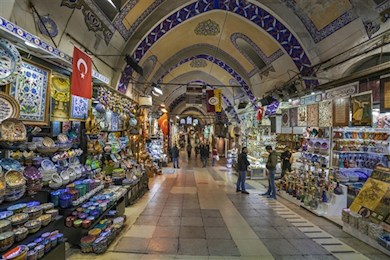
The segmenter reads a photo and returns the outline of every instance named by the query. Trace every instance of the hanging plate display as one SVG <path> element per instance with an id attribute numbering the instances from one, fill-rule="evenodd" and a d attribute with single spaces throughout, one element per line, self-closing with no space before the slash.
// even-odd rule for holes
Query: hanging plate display
<path id="1" fill-rule="evenodd" d="M 48 16 L 42 16 L 39 22 L 38 23 L 38 27 L 41 33 L 45 35 L 50 37 L 54 37 L 57 36 L 58 32 L 58 28 L 54 20 L 52 19 Z"/>
<path id="2" fill-rule="evenodd" d="M 0 123 L 4 120 L 8 118 L 18 118 L 20 113 L 20 107 L 17 101 L 11 96 L 5 93 L 1 92 L 0 93 Z"/>
<path id="3" fill-rule="evenodd" d="M 5 85 L 13 81 L 18 74 L 21 68 L 20 66 L 21 62 L 21 57 L 18 51 L 15 46 L 8 41 L 4 39 L 0 38 L 0 85 Z"/>

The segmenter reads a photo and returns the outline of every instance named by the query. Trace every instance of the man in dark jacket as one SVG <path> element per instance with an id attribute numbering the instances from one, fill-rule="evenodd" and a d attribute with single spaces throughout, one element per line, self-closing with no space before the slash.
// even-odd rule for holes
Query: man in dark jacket
<path id="1" fill-rule="evenodd" d="M 173 148 L 171 150 L 171 155 L 174 169 L 175 168 L 179 168 L 179 151 L 177 145 L 175 144 Z"/>
<path id="2" fill-rule="evenodd" d="M 200 154 L 204 169 L 207 166 L 209 154 L 209 149 L 208 145 L 203 145 L 205 144 L 201 145 L 200 150 Z"/>
<path id="3" fill-rule="evenodd" d="M 246 181 L 247 169 L 250 164 L 247 158 L 247 148 L 245 147 L 242 148 L 242 152 L 238 157 L 237 167 L 238 169 L 238 179 L 236 185 L 236 192 L 240 192 L 240 191 L 244 194 L 248 194 L 250 193 L 246 191 L 245 182 Z"/>
<path id="4" fill-rule="evenodd" d="M 261 195 L 265 196 L 269 196 L 267 197 L 270 198 L 276 199 L 276 192 L 275 179 L 277 160 L 277 155 L 275 151 L 273 151 L 272 147 L 268 145 L 267 147 L 266 145 L 266 149 L 269 154 L 268 161 L 267 159 L 266 167 L 268 171 L 268 183 L 269 183 L 267 192 Z"/>

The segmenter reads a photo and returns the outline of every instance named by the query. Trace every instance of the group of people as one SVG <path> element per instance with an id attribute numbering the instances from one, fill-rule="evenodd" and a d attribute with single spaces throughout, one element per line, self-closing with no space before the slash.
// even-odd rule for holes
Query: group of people
<path id="1" fill-rule="evenodd" d="M 210 148 L 209 144 L 205 143 L 203 143 L 199 145 L 197 144 L 194 149 L 195 151 L 195 158 L 197 158 L 199 154 L 202 162 L 203 167 L 207 167 L 208 163 L 208 160 L 210 156 Z M 174 169 L 175 168 L 179 168 L 179 150 L 176 144 L 171 148 L 170 153 L 172 160 Z M 216 161 L 219 160 L 218 152 L 216 148 L 213 148 L 212 152 L 212 166 L 215 166 Z M 189 143 L 188 142 L 186 149 L 188 157 L 188 159 L 191 159 L 192 152 L 193 148 L 191 144 Z"/>
<path id="2" fill-rule="evenodd" d="M 268 190 L 261 196 L 266 196 L 269 198 L 276 199 L 276 186 L 275 182 L 276 168 L 278 160 L 278 156 L 276 152 L 271 148 L 273 147 L 269 145 L 265 147 L 269 155 L 266 165 L 266 170 L 268 178 Z M 247 158 L 247 148 L 243 147 L 241 152 L 238 157 L 237 167 L 238 173 L 238 177 L 236 185 L 236 192 L 241 192 L 245 194 L 249 194 L 245 186 L 245 182 L 247 174 L 247 170 L 250 163 Z M 291 171 L 292 166 L 297 163 L 297 160 L 300 156 L 299 149 L 298 147 L 293 154 L 288 148 L 281 154 L 282 170 L 281 179 L 287 171 Z"/>

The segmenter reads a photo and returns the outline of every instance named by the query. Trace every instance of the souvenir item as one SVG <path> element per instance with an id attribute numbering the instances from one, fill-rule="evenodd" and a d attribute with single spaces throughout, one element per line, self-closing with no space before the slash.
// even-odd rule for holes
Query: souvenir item
<path id="1" fill-rule="evenodd" d="M 5 158 L 0 160 L 0 165 L 4 171 L 8 171 L 12 170 L 21 171 L 22 169 L 22 168 L 21 164 L 17 161 L 13 159 L 7 158 Z"/>
<path id="2" fill-rule="evenodd" d="M 15 241 L 19 242 L 20 241 L 21 241 L 27 237 L 29 232 L 28 233 L 28 229 L 24 227 L 20 227 L 14 230 L 15 237 Z"/>
<path id="3" fill-rule="evenodd" d="M 28 221 L 29 219 L 29 215 L 26 213 L 18 213 L 14 215 L 9 218 L 8 220 L 10 220 L 13 226 L 16 226 L 21 225 Z"/>
<path id="4" fill-rule="evenodd" d="M 85 98 L 72 95 L 71 97 L 71 101 L 70 118 L 74 120 L 86 120 L 88 117 L 89 106 L 90 100 Z"/>
<path id="5" fill-rule="evenodd" d="M 9 170 L 5 175 L 5 181 L 7 185 L 8 186 L 12 188 L 13 187 L 20 187 L 21 185 L 25 185 L 26 182 L 24 178 L 22 173 L 18 171 L 14 170 Z"/>
<path id="6" fill-rule="evenodd" d="M 13 118 L 10 118 L 3 120 L 0 126 L 0 141 L 15 142 L 25 141 L 26 139 L 27 133 L 26 129 L 24 125 L 20 120 Z"/>
<path id="7" fill-rule="evenodd" d="M 0 220 L 6 219 L 10 217 L 14 214 L 13 211 L 3 211 L 1 212 L 0 213 Z"/>
<path id="8" fill-rule="evenodd" d="M 12 222 L 8 220 L 0 220 L 0 233 L 3 232 L 10 231 L 11 229 Z"/>
<path id="9" fill-rule="evenodd" d="M 42 142 L 43 146 L 50 148 L 55 146 L 55 145 L 54 141 L 50 138 L 49 137 L 45 137 Z"/>
<path id="10" fill-rule="evenodd" d="M 14 45 L 8 41 L 4 39 L 0 39 L 0 55 L 2 59 L 1 65 L 0 76 L 0 85 L 5 85 L 9 83 L 14 81 L 21 69 L 21 57 L 18 51 Z"/>
<path id="11" fill-rule="evenodd" d="M 27 222 L 23 225 L 29 230 L 30 235 L 32 233 L 36 233 L 41 227 L 41 221 L 37 220 L 31 220 Z"/>
<path id="12" fill-rule="evenodd" d="M 4 120 L 10 118 L 18 118 L 20 113 L 20 109 L 19 105 L 15 99 L 13 97 L 6 94 L 2 92 L 0 92 L 0 123 Z"/>
<path id="13" fill-rule="evenodd" d="M 8 249 L 13 245 L 14 241 L 14 233 L 10 231 L 6 232 L 0 233 L 0 251 L 4 251 Z"/>
<path id="14" fill-rule="evenodd" d="M 33 124 L 48 125 L 48 108 L 50 93 L 49 83 L 50 75 L 50 71 L 43 67 L 22 61 L 21 66 L 21 72 L 17 78 L 10 85 L 10 95 L 16 99 L 20 105 L 20 116 L 19 118 L 28 124 Z"/>

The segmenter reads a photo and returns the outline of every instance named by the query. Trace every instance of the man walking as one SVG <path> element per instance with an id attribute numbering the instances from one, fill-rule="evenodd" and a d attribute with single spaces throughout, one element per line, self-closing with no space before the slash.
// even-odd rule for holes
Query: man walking
<path id="1" fill-rule="evenodd" d="M 202 145 L 200 149 L 200 153 L 202 162 L 203 163 L 203 167 L 204 169 L 207 165 L 207 163 L 209 155 L 209 149 L 207 145 Z"/>
<path id="2" fill-rule="evenodd" d="M 191 143 L 188 143 L 187 145 L 187 149 L 188 159 L 192 158 L 191 157 L 192 147 Z"/>
<path id="3" fill-rule="evenodd" d="M 179 168 L 179 151 L 177 145 L 175 144 L 173 148 L 171 150 L 171 155 L 174 169 L 175 168 Z"/>
<path id="4" fill-rule="evenodd" d="M 238 157 L 237 167 L 238 169 L 238 178 L 236 186 L 236 192 L 240 192 L 240 191 L 244 194 L 250 194 L 246 190 L 245 184 L 247 172 L 247 168 L 250 164 L 247 158 L 247 148 L 245 147 L 242 148 L 242 152 Z"/>
<path id="5" fill-rule="evenodd" d="M 266 168 L 268 169 L 268 183 L 269 183 L 267 192 L 263 194 L 261 195 L 270 198 L 276 199 L 276 192 L 275 179 L 277 160 L 277 155 L 275 151 L 274 152 L 272 148 L 269 144 L 267 147 L 266 145 L 266 149 L 269 154 L 268 160 L 266 164 Z"/>

